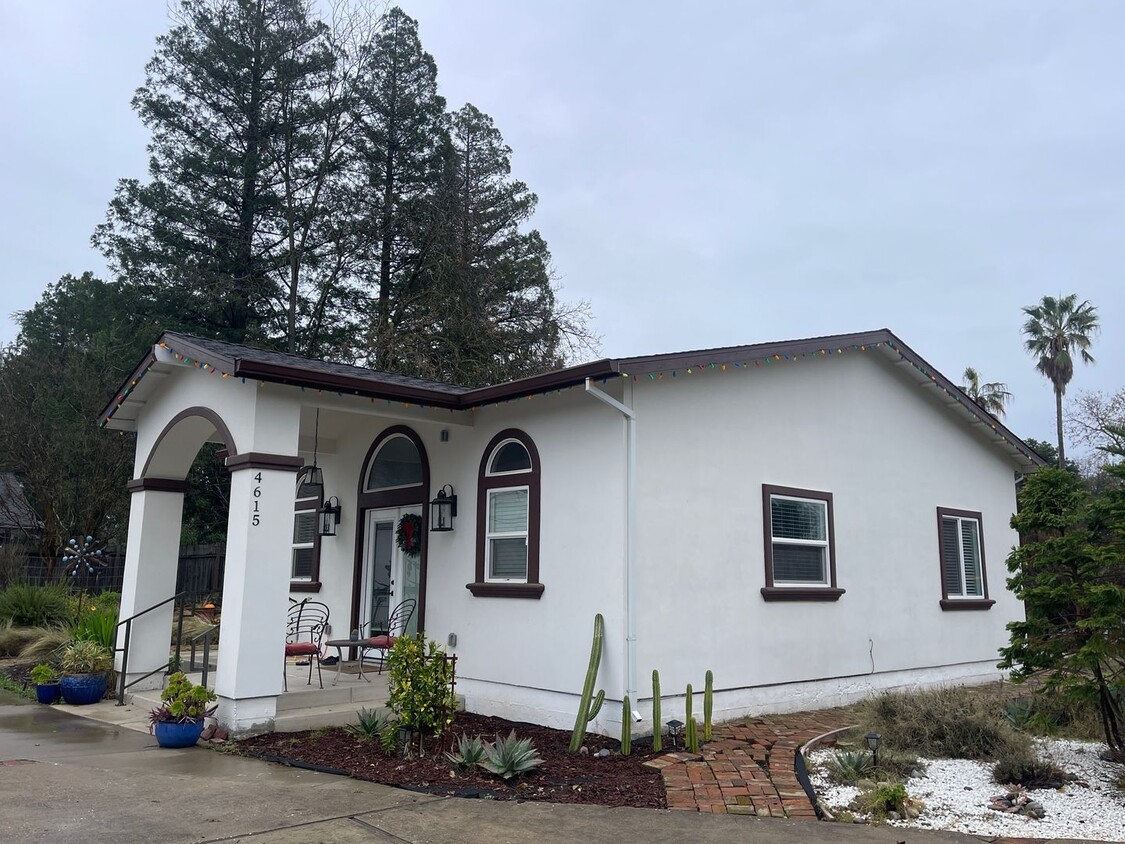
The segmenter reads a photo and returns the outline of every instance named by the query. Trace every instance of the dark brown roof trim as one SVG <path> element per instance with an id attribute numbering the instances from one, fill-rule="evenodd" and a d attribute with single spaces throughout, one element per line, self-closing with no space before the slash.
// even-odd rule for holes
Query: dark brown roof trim
<path id="1" fill-rule="evenodd" d="M 833 335 L 807 339 L 615 359 L 604 359 L 489 387 L 467 389 L 413 379 L 411 384 L 397 382 L 395 375 L 356 368 L 357 372 L 372 373 L 363 377 L 321 371 L 300 365 L 300 357 L 285 355 L 295 362 L 291 365 L 221 354 L 193 343 L 192 338 L 172 333 L 162 334 L 157 344 L 227 375 L 418 405 L 453 410 L 466 410 L 582 385 L 586 378 L 605 380 L 617 377 L 641 377 L 696 368 L 742 367 L 806 356 L 827 356 L 857 349 L 886 346 L 910 364 L 1016 450 L 1032 466 L 1048 465 L 1037 453 L 887 329 L 874 331 Z M 101 414 L 99 422 L 103 427 L 155 359 L 150 353 Z M 250 357 L 256 350 L 231 344 L 221 344 L 230 349 L 244 349 Z"/>
<path id="2" fill-rule="evenodd" d="M 136 478 L 126 483 L 126 489 L 131 493 L 146 491 L 154 491 L 184 493 L 188 490 L 189 484 L 187 480 L 151 477 Z"/>
<path id="3" fill-rule="evenodd" d="M 304 467 L 304 461 L 301 457 L 255 452 L 249 452 L 228 457 L 225 461 L 226 468 L 231 472 L 248 469 L 263 469 L 296 472 Z"/>

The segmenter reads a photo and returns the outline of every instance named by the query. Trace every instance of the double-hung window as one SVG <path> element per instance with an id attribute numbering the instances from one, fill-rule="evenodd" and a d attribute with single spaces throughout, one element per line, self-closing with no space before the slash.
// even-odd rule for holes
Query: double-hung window
<path id="1" fill-rule="evenodd" d="M 979 512 L 938 508 L 939 550 L 941 565 L 943 594 L 941 604 L 944 609 L 986 609 L 995 602 L 988 600 L 983 543 L 982 518 Z"/>
<path id="2" fill-rule="evenodd" d="M 477 552 L 475 581 L 467 586 L 477 597 L 540 597 L 544 588 L 539 582 L 539 546 L 540 470 L 538 453 L 530 437 L 516 429 L 508 429 L 495 436 L 485 450 L 478 479 Z"/>
<path id="3" fill-rule="evenodd" d="M 836 600 L 843 592 L 836 583 L 832 494 L 827 492 L 763 485 L 763 516 L 766 569 L 765 573 L 766 585 L 761 591 L 766 600 Z"/>
<path id="4" fill-rule="evenodd" d="M 304 470 L 298 474 L 294 515 L 291 560 L 291 580 L 292 588 L 299 588 L 305 591 L 312 587 L 319 588 L 319 558 L 318 511 L 322 503 L 323 487 L 307 483 L 308 471 Z"/>

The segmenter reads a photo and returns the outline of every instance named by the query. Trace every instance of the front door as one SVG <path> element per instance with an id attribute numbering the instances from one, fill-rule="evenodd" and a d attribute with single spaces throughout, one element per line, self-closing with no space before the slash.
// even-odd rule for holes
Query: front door
<path id="1" fill-rule="evenodd" d="M 388 616 L 400 602 L 408 598 L 420 599 L 421 559 L 420 553 L 409 554 L 399 547 L 397 535 L 404 516 L 411 515 L 421 518 L 421 506 L 416 505 L 367 511 L 364 544 L 364 573 L 360 609 L 360 619 L 364 626 L 359 632 L 362 637 L 386 632 Z M 412 634 L 417 633 L 418 611 L 417 607 L 405 632 Z M 417 541 L 425 541 L 418 530 Z M 416 532 L 408 527 L 407 533 L 413 536 Z"/>

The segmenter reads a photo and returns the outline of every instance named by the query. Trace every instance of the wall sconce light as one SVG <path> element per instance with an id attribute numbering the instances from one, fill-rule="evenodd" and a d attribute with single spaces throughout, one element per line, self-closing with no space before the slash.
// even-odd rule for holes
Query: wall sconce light
<path id="1" fill-rule="evenodd" d="M 341 512 L 342 508 L 337 497 L 331 496 L 323 505 L 318 512 L 319 522 L 319 536 L 336 536 L 336 528 L 340 521 Z"/>
<path id="2" fill-rule="evenodd" d="M 431 531 L 438 532 L 452 531 L 454 527 L 454 520 L 457 514 L 457 498 L 451 485 L 447 484 L 439 490 L 436 497 L 431 503 Z"/>
<path id="3" fill-rule="evenodd" d="M 865 735 L 865 740 L 869 749 L 871 750 L 873 758 L 873 767 L 878 767 L 877 752 L 881 742 L 881 733 L 871 732 Z"/>
<path id="4" fill-rule="evenodd" d="M 673 749 L 677 749 L 679 736 L 682 734 L 684 723 L 676 719 L 670 719 L 667 723 L 668 732 L 673 744 Z"/>

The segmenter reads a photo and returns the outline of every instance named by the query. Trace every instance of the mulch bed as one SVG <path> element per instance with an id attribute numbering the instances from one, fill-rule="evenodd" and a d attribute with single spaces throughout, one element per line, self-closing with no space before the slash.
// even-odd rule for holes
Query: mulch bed
<path id="1" fill-rule="evenodd" d="M 526 800 L 621 807 L 662 808 L 666 807 L 664 783 L 658 771 L 641 764 L 653 756 L 650 738 L 634 741 L 631 756 L 620 756 L 616 740 L 592 734 L 586 736 L 587 755 L 568 752 L 570 732 L 467 713 L 458 713 L 451 730 L 442 740 L 427 738 L 425 756 L 407 759 L 384 755 L 376 743 L 361 741 L 341 728 L 290 733 L 272 733 L 240 741 L 237 746 L 242 754 L 348 775 L 359 779 L 441 795 L 510 800 Z M 518 738 L 529 738 L 545 762 L 533 772 L 506 782 L 480 768 L 459 773 L 444 757 L 461 734 L 479 735 L 489 741 L 496 735 L 506 736 L 514 729 Z M 595 754 L 603 748 L 611 751 L 609 756 L 599 758 Z"/>

